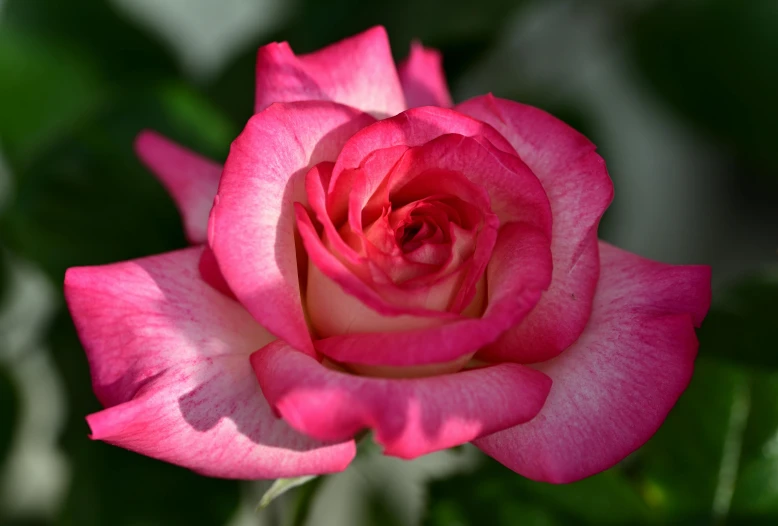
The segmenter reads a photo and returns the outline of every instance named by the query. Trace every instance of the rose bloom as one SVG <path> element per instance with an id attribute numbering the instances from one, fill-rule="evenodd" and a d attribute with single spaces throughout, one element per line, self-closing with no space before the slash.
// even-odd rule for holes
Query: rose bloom
<path id="1" fill-rule="evenodd" d="M 531 479 L 560 483 L 577 480 L 611 467 L 642 445 L 657 429 L 691 379 L 697 347 L 695 332 L 710 305 L 710 269 L 702 266 L 672 266 L 645 259 L 597 240 L 598 222 L 614 196 L 612 183 L 594 145 L 575 130 L 539 109 L 485 94 L 452 107 L 438 52 L 413 44 L 409 58 L 396 69 L 384 28 L 374 28 L 314 53 L 296 56 L 287 43 L 268 44 L 258 52 L 255 113 L 234 143 L 223 167 L 148 131 L 135 144 L 140 157 L 170 191 L 182 214 L 191 248 L 110 265 L 69 269 L 64 294 L 89 360 L 95 393 L 106 409 L 87 417 L 92 437 L 211 476 L 252 479 L 329 473 L 344 470 L 355 455 L 355 437 L 368 428 L 385 454 L 407 459 L 470 442 L 511 469 Z"/>

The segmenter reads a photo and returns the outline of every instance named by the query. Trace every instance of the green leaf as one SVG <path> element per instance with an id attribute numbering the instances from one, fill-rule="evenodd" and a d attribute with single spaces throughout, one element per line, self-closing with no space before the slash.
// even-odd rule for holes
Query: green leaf
<path id="1" fill-rule="evenodd" d="M 315 475 L 290 478 L 283 478 L 275 480 L 268 490 L 264 493 L 257 506 L 258 510 L 264 509 L 272 503 L 276 498 L 290 490 L 300 486 L 309 482 L 318 477 Z"/>

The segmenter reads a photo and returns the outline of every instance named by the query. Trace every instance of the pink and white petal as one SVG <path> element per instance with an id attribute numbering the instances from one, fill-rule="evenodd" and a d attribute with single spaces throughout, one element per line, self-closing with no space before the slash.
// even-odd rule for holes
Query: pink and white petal
<path id="1" fill-rule="evenodd" d="M 339 224 L 347 218 L 354 225 L 358 225 L 357 231 L 361 231 L 361 222 L 363 214 L 370 217 L 379 216 L 390 204 L 384 191 L 376 191 L 376 178 L 380 179 L 379 186 L 387 179 L 386 175 L 390 173 L 392 169 L 409 148 L 405 145 L 398 145 L 387 148 L 379 148 L 371 152 L 362 162 L 358 168 L 341 171 L 338 187 L 333 189 L 332 176 L 332 170 L 330 171 L 327 190 L 327 208 L 332 220 Z M 349 191 L 348 197 L 336 192 Z"/>
<path id="2" fill-rule="evenodd" d="M 224 278 L 235 295 L 251 314 L 272 333 L 299 349 L 313 352 L 301 302 L 295 241 L 295 216 L 293 202 L 307 202 L 305 187 L 305 174 L 311 166 L 324 161 L 334 161 L 346 140 L 358 130 L 374 120 L 369 115 L 336 103 L 320 101 L 307 101 L 274 105 L 251 118 L 242 134 L 233 142 L 210 217 L 209 240 Z"/>
<path id="3" fill-rule="evenodd" d="M 65 296 L 89 361 L 94 390 L 106 409 L 87 418 L 92 430 L 92 437 L 212 476 L 235 478 L 274 478 L 343 470 L 354 455 L 354 443 L 322 444 L 296 432 L 274 416 L 260 390 L 249 363 L 249 354 L 274 339 L 238 303 L 219 293 L 201 279 L 198 268 L 203 248 L 199 247 L 106 266 L 68 269 L 65 280 Z"/>
<path id="4" fill-rule="evenodd" d="M 551 211 L 548 198 L 541 183 L 522 161 L 515 156 L 495 148 L 490 142 L 455 134 L 444 134 L 420 146 L 408 150 L 392 171 L 389 191 L 391 195 L 401 194 L 414 187 L 415 198 L 436 193 L 451 193 L 483 209 L 487 207 L 499 217 L 501 224 L 512 222 L 522 222 L 535 225 L 550 236 L 552 230 Z M 463 174 L 471 189 L 466 196 L 462 190 L 463 184 L 456 185 L 459 174 Z M 445 176 L 424 177 L 425 173 L 433 173 L 441 171 Z M 476 198 L 485 193 L 489 196 L 484 205 Z"/>
<path id="5" fill-rule="evenodd" d="M 448 319 L 456 318 L 455 314 L 433 312 L 428 316 L 421 308 L 409 309 L 394 307 L 395 311 L 389 311 L 380 304 L 374 310 L 365 302 L 360 301 L 359 297 L 346 292 L 341 284 L 328 276 L 315 264 L 310 264 L 308 272 L 308 284 L 306 301 L 310 322 L 318 338 L 326 338 L 336 335 L 371 332 L 379 332 L 384 333 L 443 325 Z M 393 307 L 390 303 L 388 309 Z"/>
<path id="6" fill-rule="evenodd" d="M 200 276 L 199 263 L 205 249 L 201 246 L 135 260 L 103 266 L 70 268 L 66 273 L 64 289 L 66 300 L 90 363 L 95 393 L 104 406 L 125 402 L 126 393 L 137 391 L 153 375 L 168 368 L 202 358 L 242 352 L 246 356 L 273 338 L 239 305 L 209 286 Z"/>
<path id="7" fill-rule="evenodd" d="M 538 180 L 527 169 L 527 179 L 509 169 L 510 159 L 500 160 L 483 145 L 468 137 L 452 135 L 444 135 L 421 146 L 408 149 L 388 176 L 365 169 L 353 182 L 363 183 L 366 178 L 382 176 L 386 179 L 378 193 L 386 196 L 376 199 L 383 209 L 402 203 L 417 203 L 432 197 L 454 196 L 482 222 L 477 233 L 469 234 L 455 226 L 449 226 L 463 235 L 454 236 L 449 262 L 437 270 L 417 266 L 405 259 L 396 244 L 393 233 L 391 243 L 396 248 L 397 254 L 383 254 L 362 233 L 361 219 L 365 214 L 367 201 L 374 199 L 357 191 L 350 193 L 349 222 L 341 231 L 350 227 L 351 238 L 361 239 L 370 260 L 395 282 L 384 287 L 380 295 L 390 303 L 418 308 L 422 303 L 431 308 L 430 297 L 437 296 L 438 300 L 432 308 L 461 312 L 474 297 L 474 286 L 480 279 L 493 248 L 500 222 L 491 211 L 489 190 L 495 193 L 491 203 L 503 207 L 503 200 L 507 200 L 512 209 L 507 215 L 513 220 L 524 220 L 537 223 L 550 234 L 550 213 L 547 200 Z M 467 275 L 459 294 L 438 294 L 444 289 L 452 292 L 448 284 L 436 291 L 426 284 L 440 279 L 461 265 L 463 260 L 472 256 L 475 263 L 468 266 Z M 517 181 L 522 191 L 517 197 L 504 195 L 500 186 L 501 177 L 512 185 Z M 413 291 L 410 295 L 393 285 L 399 281 L 411 278 L 415 274 L 423 276 L 406 284 L 422 292 Z M 512 157 L 518 164 L 522 164 L 517 158 Z M 354 184 L 357 189 L 364 184 Z"/>
<path id="8" fill-rule="evenodd" d="M 520 322 L 535 305 L 551 279 L 551 259 L 548 236 L 532 226 L 518 223 L 511 223 L 501 228 L 486 272 L 489 302 L 486 310 L 480 318 L 461 317 L 445 324 L 393 332 L 390 337 L 384 332 L 339 335 L 315 341 L 317 351 L 337 362 L 349 364 L 401 367 L 446 363 L 472 353 L 493 342 L 507 329 Z"/>
<path id="9" fill-rule="evenodd" d="M 531 422 L 476 440 L 478 447 L 511 469 L 532 479 L 558 483 L 572 482 L 609 468 L 637 449 L 654 434 L 690 380 L 698 343 L 693 327 L 700 324 L 709 307 L 711 295 L 709 266 L 673 266 L 650 261 L 601 242 L 602 272 L 595 297 L 591 319 L 578 341 L 556 358 L 536 367 L 551 377 L 554 383 L 546 404 L 537 417 Z"/>
<path id="10" fill-rule="evenodd" d="M 550 380 L 542 373 L 518 364 L 505 364 L 432 377 L 394 379 L 361 377 L 328 369 L 313 358 L 291 348 L 280 340 L 254 353 L 251 361 L 264 394 L 270 403 L 291 426 L 308 435 L 324 440 L 346 440 L 365 428 L 374 429 L 376 441 L 384 447 L 385 454 L 408 459 L 468 442 L 486 433 L 530 420 L 542 407 L 551 386 Z"/>
<path id="11" fill-rule="evenodd" d="M 457 313 L 463 310 L 474 296 L 474 286 L 480 279 L 496 237 L 496 228 L 500 222 L 520 222 L 532 225 L 551 236 L 551 214 L 548 199 L 538 179 L 516 156 L 497 149 L 489 141 L 453 134 L 443 134 L 422 145 L 407 149 L 395 165 L 387 179 L 385 170 L 375 171 L 364 169 L 369 163 L 364 164 L 359 177 L 352 178 L 352 186 L 361 190 L 351 192 L 349 199 L 349 226 L 358 236 L 362 229 L 361 221 L 366 205 L 377 188 L 391 197 L 390 202 L 413 202 L 438 193 L 457 196 L 485 214 L 486 224 L 479 238 L 477 257 L 482 263 L 469 266 L 472 271 L 466 279 L 460 295 L 453 303 L 448 299 L 443 303 Z M 373 188 L 365 192 L 364 187 Z M 495 211 L 496 217 L 489 211 Z"/>
<path id="12" fill-rule="evenodd" d="M 355 455 L 354 441 L 321 442 L 303 435 L 277 418 L 264 398 L 250 366 L 248 356 L 220 356 L 212 359 L 201 359 L 184 367 L 172 367 L 149 382 L 128 401 L 88 416 L 87 420 L 92 432 L 91 437 L 161 460 L 183 466 L 207 476 L 242 479 L 269 479 L 338 472 L 346 468 Z"/>
<path id="13" fill-rule="evenodd" d="M 476 288 L 478 283 L 484 279 L 484 274 L 493 252 L 499 233 L 498 227 L 499 222 L 495 215 L 490 215 L 485 218 L 486 222 L 484 227 L 478 238 L 469 267 L 463 275 L 463 279 L 458 292 L 454 295 L 451 310 L 458 313 L 463 312 L 472 302 L 476 295 Z"/>
<path id="14" fill-rule="evenodd" d="M 309 100 L 332 101 L 352 107 L 380 118 L 394 115 L 406 109 L 404 96 L 392 55 L 387 34 L 383 27 L 374 27 L 364 32 L 331 45 L 313 53 L 296 56 L 287 42 L 269 44 L 260 48 L 257 59 L 255 112 L 258 113 L 275 102 L 289 102 Z"/>
<path id="15" fill-rule="evenodd" d="M 353 170 L 360 168 L 375 150 L 419 146 L 446 134 L 455 134 L 467 137 L 482 137 L 503 152 L 515 154 L 514 149 L 507 140 L 491 126 L 473 118 L 449 109 L 428 106 L 408 110 L 392 118 L 381 120 L 357 133 L 347 142 L 338 158 L 333 171 L 328 192 L 328 209 L 333 218 L 344 217 L 349 203 L 349 198 L 352 182 L 348 174 Z M 369 196 L 373 194 L 384 179 L 378 170 L 370 170 L 364 191 L 365 195 Z"/>
<path id="16" fill-rule="evenodd" d="M 146 130 L 139 134 L 135 142 L 136 154 L 149 170 L 157 176 L 173 198 L 183 219 L 187 239 L 193 244 L 204 243 L 207 239 L 208 216 L 216 194 L 222 170 L 222 166 L 172 142 L 154 131 Z"/>
<path id="17" fill-rule="evenodd" d="M 598 275 L 597 231 L 600 219 L 613 198 L 613 187 L 603 160 L 595 151 L 595 146 L 585 137 L 563 122 L 539 109 L 488 95 L 475 98 L 456 106 L 456 110 L 488 123 L 508 139 L 521 158 L 541 181 L 550 201 L 553 218 L 552 251 L 554 259 L 554 276 L 551 286 L 532 313 L 517 327 L 510 331 L 493 346 L 482 354 L 492 360 L 514 360 L 524 362 L 538 362 L 554 357 L 575 341 L 583 330 L 591 311 L 591 306 Z"/>
<path id="18" fill-rule="evenodd" d="M 363 326 L 381 322 L 381 330 L 387 330 L 387 324 L 397 326 L 419 325 L 423 326 L 436 325 L 446 320 L 456 319 L 457 316 L 451 313 L 397 305 L 388 302 L 372 288 L 361 280 L 336 257 L 332 253 L 318 235 L 310 217 L 302 205 L 297 204 L 296 208 L 297 226 L 306 251 L 310 259 L 306 302 L 309 315 L 320 336 L 338 332 L 345 327 L 350 327 L 349 332 Z M 392 321 L 382 319 L 389 316 Z"/>
<path id="19" fill-rule="evenodd" d="M 330 180 L 334 163 L 330 162 L 324 162 L 316 165 L 306 174 L 306 188 L 308 204 L 323 230 L 322 237 L 328 240 L 328 249 L 352 271 L 359 271 L 365 251 L 357 250 L 345 241 L 342 234 L 337 229 L 327 209 L 326 196 L 326 189 Z M 361 279 L 367 277 L 360 274 Z"/>
<path id="20" fill-rule="evenodd" d="M 444 71 L 442 65 L 442 56 L 438 50 L 423 47 L 419 42 L 414 41 L 411 45 L 409 57 L 399 65 L 398 71 L 408 108 L 427 106 L 452 107 L 452 99 L 447 85 Z"/>

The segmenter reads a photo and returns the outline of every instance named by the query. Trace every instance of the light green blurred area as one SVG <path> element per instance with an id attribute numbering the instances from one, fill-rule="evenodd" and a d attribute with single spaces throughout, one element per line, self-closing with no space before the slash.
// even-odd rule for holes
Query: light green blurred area
<path id="1" fill-rule="evenodd" d="M 778 205 L 778 3 L 774 0 L 398 0 L 373 3 L 356 0 L 0 0 L 0 465 L 0 525 L 137 526 L 291 524 L 301 506 L 308 510 L 308 526 L 655 524 L 778 524 Z M 456 100 L 487 92 L 546 108 L 587 134 L 599 147 L 616 185 L 616 198 L 603 223 L 601 237 L 640 254 L 673 263 L 710 263 L 714 272 L 714 307 L 700 332 L 700 356 L 693 382 L 654 439 L 617 467 L 577 484 L 555 486 L 527 481 L 467 447 L 408 462 L 386 458 L 370 447 L 345 474 L 288 492 L 259 515 L 253 510 L 267 484 L 213 480 L 88 439 L 83 416 L 100 408 L 92 393 L 86 362 L 60 295 L 65 268 L 129 259 L 185 246 L 177 210 L 158 182 L 133 158 L 132 141 L 139 130 L 150 127 L 219 161 L 252 112 L 255 48 L 272 40 L 288 40 L 297 52 L 311 51 L 376 24 L 386 25 L 397 59 L 404 57 L 413 37 L 443 51 L 445 68 Z"/>

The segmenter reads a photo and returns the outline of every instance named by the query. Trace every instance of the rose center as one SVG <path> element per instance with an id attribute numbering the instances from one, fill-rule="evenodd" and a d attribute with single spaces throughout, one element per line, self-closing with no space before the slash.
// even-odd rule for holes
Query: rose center
<path id="1" fill-rule="evenodd" d="M 402 248 L 403 247 L 412 240 L 417 235 L 423 226 L 417 222 L 412 224 L 404 226 L 398 229 L 396 237 L 398 238 L 398 242 Z"/>
<path id="2" fill-rule="evenodd" d="M 428 222 L 421 219 L 416 219 L 411 222 L 400 226 L 395 232 L 395 237 L 398 247 L 405 253 L 411 252 L 421 246 L 432 234 L 436 228 Z"/>

